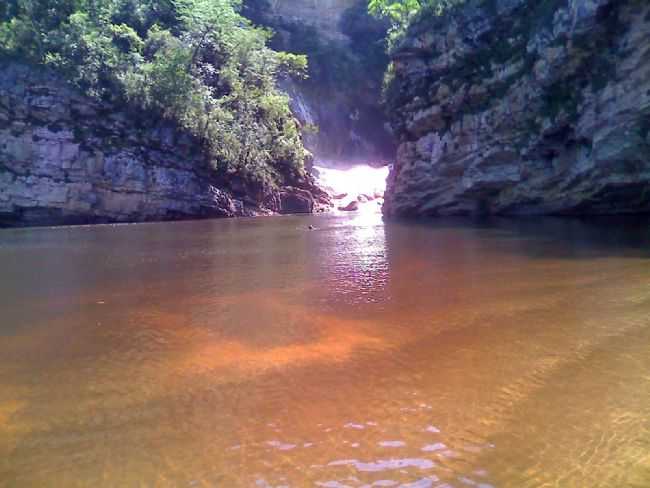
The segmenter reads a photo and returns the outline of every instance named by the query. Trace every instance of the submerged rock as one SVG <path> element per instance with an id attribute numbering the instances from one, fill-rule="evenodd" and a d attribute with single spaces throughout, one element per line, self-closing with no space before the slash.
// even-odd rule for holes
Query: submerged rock
<path id="1" fill-rule="evenodd" d="M 470 0 L 441 17 L 423 15 L 412 27 L 393 54 L 395 77 L 387 93 L 392 126 L 399 139 L 397 159 L 389 178 L 384 211 L 391 215 L 502 214 L 612 214 L 650 211 L 650 3 L 628 0 L 565 1 L 510 0 L 506 2 L 479 2 Z"/>

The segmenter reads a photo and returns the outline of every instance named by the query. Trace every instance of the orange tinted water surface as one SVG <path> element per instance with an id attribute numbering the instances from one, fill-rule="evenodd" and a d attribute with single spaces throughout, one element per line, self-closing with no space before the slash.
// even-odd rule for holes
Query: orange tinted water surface
<path id="1" fill-rule="evenodd" d="M 613 220 L 587 222 L 549 219 L 486 222 L 438 221 L 427 223 L 382 222 L 380 215 L 368 212 L 356 215 L 0 231 L 0 487 L 116 487 L 165 486 L 208 487 L 650 487 L 650 227 L 647 221 Z"/>

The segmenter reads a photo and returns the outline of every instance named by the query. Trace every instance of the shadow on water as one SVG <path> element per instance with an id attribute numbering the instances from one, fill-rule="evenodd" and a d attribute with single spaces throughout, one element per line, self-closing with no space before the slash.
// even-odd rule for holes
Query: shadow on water
<path id="1" fill-rule="evenodd" d="M 464 236 L 468 239 L 476 239 L 494 252 L 517 253 L 530 258 L 587 259 L 610 257 L 650 257 L 650 216 L 608 216 L 584 218 L 554 217 L 509 218 L 499 217 L 479 218 L 475 219 L 465 218 L 409 219 L 385 219 L 387 241 L 411 241 L 416 247 L 426 246 L 440 231 L 452 231 Z"/>

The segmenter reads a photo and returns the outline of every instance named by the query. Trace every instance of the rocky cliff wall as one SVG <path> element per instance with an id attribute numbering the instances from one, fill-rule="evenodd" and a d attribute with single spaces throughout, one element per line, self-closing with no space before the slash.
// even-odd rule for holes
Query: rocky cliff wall
<path id="1" fill-rule="evenodd" d="M 122 222 L 267 214 L 275 212 L 308 212 L 314 209 L 314 201 L 308 190 L 289 188 L 267 195 L 255 195 L 236 185 L 235 181 L 226 182 L 217 178 L 198 142 L 167 124 L 151 120 L 90 99 L 70 88 L 55 75 L 43 69 L 14 63 L 0 65 L 0 225 L 48 225 L 72 223 Z"/>
<path id="2" fill-rule="evenodd" d="M 319 36 L 325 39 L 343 42 L 350 41 L 341 28 L 341 22 L 346 11 L 362 2 L 364 0 L 269 0 L 269 13 L 279 23 L 307 23 L 315 28 Z"/>
<path id="3" fill-rule="evenodd" d="M 390 176 L 384 210 L 387 215 L 510 214 L 612 214 L 650 211 L 650 3 L 644 0 L 473 0 L 441 17 L 423 15 L 411 28 L 393 55 L 395 78 L 388 93 L 391 122 L 399 138 L 398 156 Z"/>

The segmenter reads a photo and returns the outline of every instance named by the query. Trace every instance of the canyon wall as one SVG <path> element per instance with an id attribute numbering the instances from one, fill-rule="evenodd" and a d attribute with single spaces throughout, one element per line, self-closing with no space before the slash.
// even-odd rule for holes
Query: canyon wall
<path id="1" fill-rule="evenodd" d="M 225 181 L 217 176 L 199 142 L 172 126 L 86 97 L 70 87 L 56 75 L 42 68 L 15 63 L 1 63 L 0 68 L 0 225 L 43 225 L 138 221 L 239 216 L 312 211 L 315 204 L 307 182 L 300 188 L 289 187 L 267 194 L 256 194 L 236 180 Z"/>
<path id="2" fill-rule="evenodd" d="M 392 54 L 394 77 L 388 91 L 388 111 L 400 146 L 390 175 L 384 209 L 387 215 L 421 216 L 471 214 L 606 214 L 650 212 L 650 3 L 642 0 L 471 0 L 441 16 L 423 13 L 413 24 Z"/>
<path id="3" fill-rule="evenodd" d="M 346 11 L 364 2 L 363 0 L 269 0 L 269 15 L 276 20 L 276 24 L 289 23 L 306 23 L 313 26 L 321 38 L 341 42 L 348 42 L 350 38 L 341 30 L 341 22 Z"/>
<path id="4" fill-rule="evenodd" d="M 380 101 L 383 74 L 388 63 L 384 41 L 388 25 L 368 15 L 366 0 L 246 0 L 243 13 L 257 24 L 270 27 L 275 34 L 271 44 L 275 49 L 304 54 L 309 57 L 309 79 L 302 81 L 286 80 L 281 87 L 291 96 L 294 112 L 305 128 L 305 144 L 318 161 L 334 163 L 363 162 L 383 165 L 393 157 L 395 148 Z"/>

